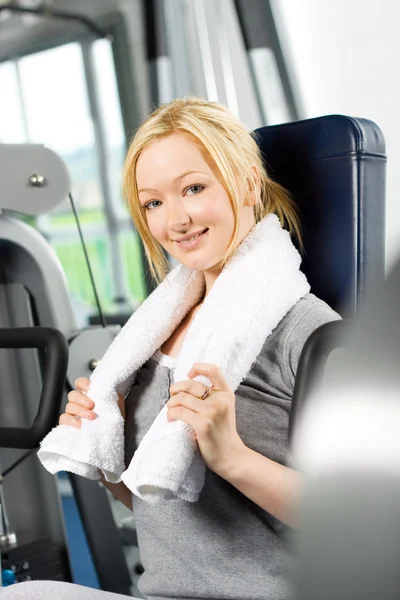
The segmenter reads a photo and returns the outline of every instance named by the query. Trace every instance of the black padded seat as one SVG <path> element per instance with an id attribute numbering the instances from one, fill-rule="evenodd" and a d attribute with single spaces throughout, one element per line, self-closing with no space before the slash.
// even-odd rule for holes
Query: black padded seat
<path id="1" fill-rule="evenodd" d="M 325 301 L 344 317 L 352 317 L 361 304 L 365 294 L 371 285 L 384 278 L 386 153 L 383 134 L 376 124 L 368 120 L 339 115 L 330 115 L 317 118 L 257 129 L 254 133 L 262 151 L 269 175 L 291 192 L 301 212 L 305 253 L 303 257 L 302 269 L 308 277 L 312 292 Z"/>

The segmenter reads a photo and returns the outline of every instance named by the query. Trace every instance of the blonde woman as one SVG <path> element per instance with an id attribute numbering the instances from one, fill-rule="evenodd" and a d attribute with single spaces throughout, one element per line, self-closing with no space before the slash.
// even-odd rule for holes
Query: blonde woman
<path id="1" fill-rule="evenodd" d="M 168 270 L 166 254 L 201 277 L 203 291 L 154 354 L 139 368 L 129 393 L 119 397 L 121 413 L 125 420 L 125 467 L 129 465 L 135 451 L 166 401 L 169 421 L 182 421 L 191 427 L 206 468 L 204 484 L 196 501 L 164 500 L 153 506 L 137 496 L 122 482 L 113 484 L 101 478 L 110 491 L 133 511 L 144 570 L 138 587 L 148 600 L 174 599 L 285 600 L 291 597 L 290 578 L 292 561 L 284 535 L 296 525 L 295 508 L 301 489 L 301 475 L 288 465 L 287 429 L 297 364 L 304 343 L 313 330 L 339 316 L 310 292 L 303 275 L 288 277 L 270 290 L 267 285 L 285 269 L 285 252 L 264 251 L 263 243 L 269 235 L 285 235 L 286 252 L 298 255 L 280 225 L 288 229 L 301 246 L 300 227 L 293 202 L 284 189 L 270 179 L 265 171 L 256 140 L 222 104 L 187 97 L 159 107 L 138 130 L 127 154 L 124 171 L 124 188 L 127 205 L 143 243 L 151 272 L 161 286 Z M 207 335 L 207 346 L 229 355 L 226 371 L 211 362 L 195 362 L 184 380 L 174 380 L 173 373 L 186 342 L 207 309 L 221 312 Z M 20 597 L 104 600 L 122 597 L 65 583 L 35 582 L 7 588 L 3 600 Z M 81 429 L 83 420 L 96 420 L 95 403 L 85 393 L 89 387 L 89 381 L 79 378 L 59 424 Z M 243 346 L 240 331 L 259 333 L 258 321 L 262 332 L 259 346 L 255 345 L 243 371 L 231 378 L 250 342 Z M 201 374 L 212 383 L 209 387 L 195 379 Z M 231 280 L 223 279 L 230 268 Z"/>

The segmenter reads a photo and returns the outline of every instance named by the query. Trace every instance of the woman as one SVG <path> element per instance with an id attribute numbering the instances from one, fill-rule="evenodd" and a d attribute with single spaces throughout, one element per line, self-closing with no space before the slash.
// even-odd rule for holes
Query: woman
<path id="1" fill-rule="evenodd" d="M 168 421 L 180 420 L 192 427 L 202 457 L 207 467 L 204 485 L 197 501 L 167 500 L 151 505 L 133 495 L 124 483 L 112 484 L 102 478 L 103 483 L 127 506 L 133 510 L 144 571 L 138 586 L 145 597 L 153 600 L 179 598 L 246 600 L 286 599 L 291 596 L 290 584 L 291 559 L 285 543 L 285 532 L 295 525 L 295 508 L 301 489 L 301 475 L 288 466 L 287 429 L 297 364 L 303 345 L 311 333 L 322 324 L 340 317 L 323 302 L 310 293 L 303 293 L 288 308 L 256 353 L 248 371 L 233 391 L 225 374 L 216 364 L 194 363 L 185 380 L 174 381 L 173 372 L 182 347 L 212 295 L 214 283 L 227 270 L 249 240 L 264 235 L 264 224 L 278 218 L 301 243 L 299 225 L 294 206 L 287 193 L 266 174 L 256 142 L 241 123 L 222 105 L 193 98 L 176 100 L 157 109 L 139 129 L 132 142 L 125 162 L 124 183 L 126 200 L 137 230 L 142 238 L 152 274 L 161 283 L 167 271 L 165 252 L 188 269 L 203 274 L 203 294 L 161 346 L 140 368 L 129 393 L 119 398 L 121 413 L 125 419 L 125 466 L 129 464 L 137 448 L 159 412 L 167 391 Z M 66 584 L 39 582 L 7 589 L 4 598 L 42 598 L 47 585 L 60 597 L 106 600 L 113 595 Z M 90 384 L 87 380 L 79 379 L 59 423 L 80 429 L 83 419 L 96 419 L 94 402 L 84 393 Z M 238 270 L 245 278 L 224 291 L 227 300 L 248 285 L 257 290 L 258 277 Z M 247 301 L 248 307 L 227 325 L 233 330 L 247 317 L 252 305 Z M 262 258 L 260 269 L 265 261 L 272 265 L 282 258 L 271 255 Z M 213 386 L 207 387 L 194 379 L 199 375 L 206 376 Z"/>

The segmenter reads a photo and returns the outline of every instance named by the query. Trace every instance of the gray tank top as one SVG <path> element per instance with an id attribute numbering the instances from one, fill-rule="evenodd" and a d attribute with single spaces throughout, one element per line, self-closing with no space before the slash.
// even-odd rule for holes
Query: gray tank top
<path id="1" fill-rule="evenodd" d="M 221 477 L 206 468 L 205 485 L 196 504 L 180 500 L 167 500 L 153 506 L 133 495 L 133 511 L 142 563 L 145 570 L 139 582 L 139 590 L 150 600 L 172 599 L 287 600 L 292 596 L 290 583 L 293 561 L 287 546 L 287 535 L 290 530 Z M 236 391 L 236 413 L 238 433 L 245 444 L 254 450 L 283 465 L 287 460 L 287 435 L 289 414 L 297 364 L 303 345 L 312 331 L 324 323 L 340 317 L 323 302 L 309 293 L 295 305 L 269 337 L 251 370 Z M 127 414 L 125 429 L 125 464 L 128 465 L 138 445 L 161 409 L 169 398 L 169 388 L 173 381 L 172 370 L 150 359 L 139 371 L 126 403 Z"/>

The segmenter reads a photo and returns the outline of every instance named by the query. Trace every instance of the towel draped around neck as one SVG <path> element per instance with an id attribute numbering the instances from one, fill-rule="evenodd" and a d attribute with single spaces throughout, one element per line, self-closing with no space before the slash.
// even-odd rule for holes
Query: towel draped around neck
<path id="1" fill-rule="evenodd" d="M 56 426 L 43 440 L 38 455 L 45 468 L 52 473 L 62 470 L 70 471 L 91 479 L 99 479 L 102 472 L 107 481 L 116 483 L 122 480 L 133 493 L 150 502 L 173 498 L 197 501 L 204 483 L 205 467 L 190 427 L 181 421 L 167 422 L 165 405 L 140 444 L 126 471 L 124 463 L 124 422 L 118 407 L 118 393 L 125 395 L 130 391 L 136 372 L 172 334 L 187 314 L 199 301 L 204 293 L 204 274 L 200 271 L 194 271 L 178 264 L 133 314 L 108 349 L 91 377 L 87 394 L 95 403 L 96 420 L 83 420 L 80 429 L 65 425 Z M 219 365 L 232 391 L 236 390 L 255 362 L 267 338 L 295 303 L 311 290 L 305 276 L 300 270 L 300 255 L 275 215 L 271 214 L 262 219 L 240 244 L 216 280 L 188 329 L 176 362 L 174 382 L 184 381 L 195 362 L 204 362 Z M 208 385 L 208 379 L 200 376 L 195 379 Z"/>

